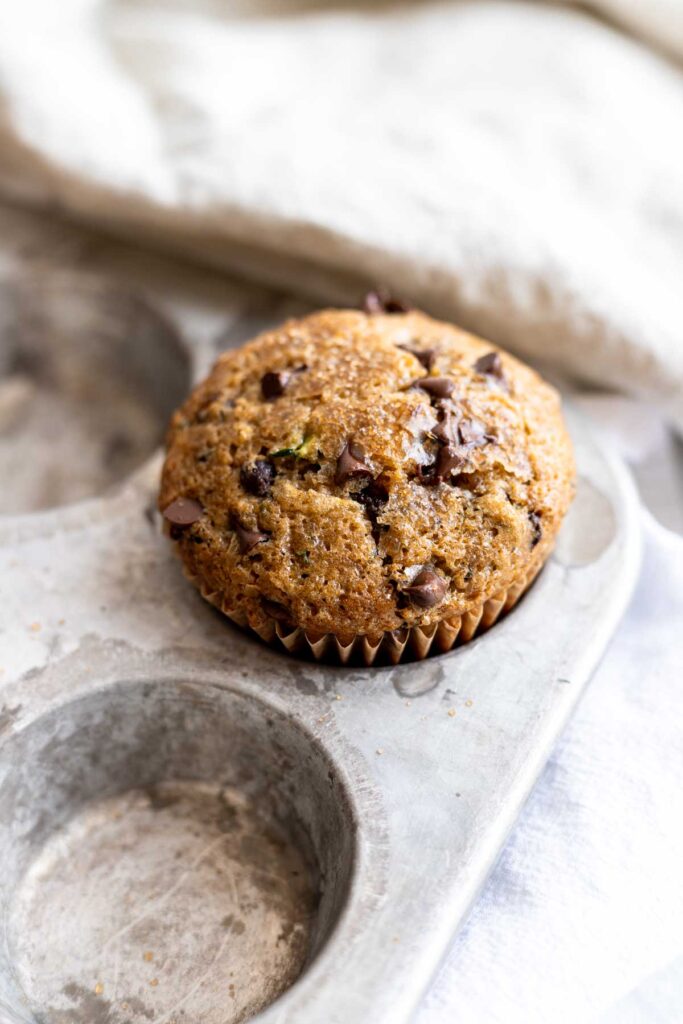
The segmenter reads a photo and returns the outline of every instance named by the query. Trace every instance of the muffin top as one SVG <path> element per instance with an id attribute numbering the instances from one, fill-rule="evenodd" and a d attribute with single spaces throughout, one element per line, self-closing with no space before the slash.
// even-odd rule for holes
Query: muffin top
<path id="1" fill-rule="evenodd" d="M 304 628 L 314 636 L 332 632 L 344 640 L 458 616 L 528 577 L 546 558 L 573 493 L 573 457 L 557 393 L 526 365 L 466 332 L 416 312 L 369 315 L 354 311 L 327 310 L 286 324 L 223 356 L 172 419 L 158 505 L 189 573 L 205 591 L 220 594 L 225 607 L 241 611 L 255 628 L 271 618 Z"/>

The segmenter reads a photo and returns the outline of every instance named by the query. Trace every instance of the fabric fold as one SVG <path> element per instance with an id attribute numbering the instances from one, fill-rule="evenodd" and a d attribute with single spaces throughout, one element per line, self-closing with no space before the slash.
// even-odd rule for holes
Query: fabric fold
<path id="1" fill-rule="evenodd" d="M 386 5 L 243 4 L 93 0 L 27 0 L 0 9 L 0 192 L 33 204 L 56 206 L 81 221 L 328 302 L 353 302 L 367 283 L 385 281 L 412 302 L 531 358 L 541 358 L 579 379 L 653 399 L 683 430 L 683 288 L 683 134 L 683 75 L 673 66 L 622 34 L 568 8 L 496 1 Z"/>

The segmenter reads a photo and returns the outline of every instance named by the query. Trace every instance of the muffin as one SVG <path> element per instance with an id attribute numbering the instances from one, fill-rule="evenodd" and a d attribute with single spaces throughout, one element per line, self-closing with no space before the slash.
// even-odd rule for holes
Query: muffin
<path id="1" fill-rule="evenodd" d="M 377 298 L 368 311 L 328 310 L 288 323 L 219 358 L 212 371 L 171 420 L 158 505 L 188 575 L 204 596 L 237 623 L 285 649 L 343 662 L 386 663 L 448 650 L 491 625 L 528 587 L 549 554 L 573 493 L 574 460 L 557 393 L 528 367 L 506 353 L 456 327 L 395 305 L 392 312 Z"/>

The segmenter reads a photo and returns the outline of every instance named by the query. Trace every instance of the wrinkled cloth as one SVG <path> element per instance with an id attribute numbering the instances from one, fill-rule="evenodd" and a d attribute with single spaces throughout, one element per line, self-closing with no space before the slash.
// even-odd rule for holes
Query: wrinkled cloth
<path id="1" fill-rule="evenodd" d="M 683 1004 L 682 891 L 678 875 L 683 858 L 682 760 L 683 561 L 683 461 L 659 414 L 683 429 L 683 76 L 683 4 L 678 0 L 598 0 L 593 8 L 623 25 L 631 35 L 566 5 L 496 2 L 316 5 L 312 0 L 162 0 L 0 0 L 0 194 L 268 283 L 328 302 L 353 300 L 366 285 L 384 280 L 401 295 L 571 377 L 646 398 L 657 409 L 607 394 L 580 399 L 603 433 L 622 449 L 663 528 L 643 507 L 644 562 L 630 610 L 420 1011 L 417 1024 L 577 1024 L 678 1024 Z"/>
<path id="2" fill-rule="evenodd" d="M 683 174 L 683 77 L 678 66 L 606 24 L 566 6 L 510 2 L 315 4 L 310 0 L 61 0 L 0 1 L 0 192 L 65 209 L 74 216 L 138 238 L 143 236 L 203 260 L 325 299 L 353 299 L 364 284 L 382 279 L 408 298 L 526 356 L 548 358 L 566 373 L 656 400 L 683 429 Z M 671 0 L 645 4 L 604 0 L 604 10 L 673 43 L 683 24 L 682 8 Z"/>

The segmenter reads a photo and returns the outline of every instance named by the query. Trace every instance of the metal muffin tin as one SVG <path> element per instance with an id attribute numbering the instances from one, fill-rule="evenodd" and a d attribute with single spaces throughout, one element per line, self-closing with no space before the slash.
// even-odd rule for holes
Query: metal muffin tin
<path id="1" fill-rule="evenodd" d="M 3 599 L 0 644 L 0 1018 L 3 1024 L 229 1024 L 258 1012 L 261 1024 L 398 1024 L 409 1021 L 615 628 L 633 587 L 638 561 L 637 508 L 628 478 L 571 413 L 579 476 L 578 494 L 552 558 L 521 604 L 484 636 L 446 655 L 399 667 L 371 669 L 326 667 L 285 656 L 244 635 L 201 600 L 184 579 L 152 511 L 160 463 L 159 451 L 107 494 L 53 509 L 2 518 L 0 525 Z M 163 412 L 205 367 L 216 346 L 240 342 L 264 321 L 281 319 L 283 309 L 250 291 L 248 311 L 227 316 L 215 294 L 170 299 L 157 272 L 153 287 L 139 282 L 140 299 L 128 305 L 123 334 L 130 337 L 131 317 L 144 316 L 147 326 L 105 371 L 113 375 L 137 362 L 137 384 Z M 57 280 L 77 305 L 69 323 L 83 323 L 83 306 L 110 321 L 130 286 L 86 285 L 80 275 Z M 0 348 L 26 342 L 14 313 L 0 340 Z M 41 308 L 46 289 L 27 276 L 30 308 Z M 61 330 L 48 343 L 76 345 L 79 331 Z M 65 314 L 52 302 L 49 323 Z"/>

